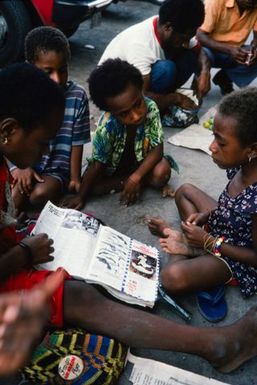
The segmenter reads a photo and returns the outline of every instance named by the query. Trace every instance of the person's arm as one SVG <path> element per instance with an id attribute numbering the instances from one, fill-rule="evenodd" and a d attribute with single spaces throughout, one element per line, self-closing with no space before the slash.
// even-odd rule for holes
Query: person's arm
<path id="1" fill-rule="evenodd" d="M 78 96 L 76 100 L 76 108 L 74 109 L 74 113 L 72 117 L 73 121 L 72 134 L 72 144 L 70 164 L 70 177 L 69 190 L 72 191 L 78 192 L 80 187 L 81 179 L 81 170 L 83 150 L 83 145 L 90 142 L 90 132 L 89 109 L 89 104 L 86 92 L 82 87 L 77 85 L 77 90 Z"/>
<path id="2" fill-rule="evenodd" d="M 159 144 L 148 153 L 146 157 L 136 171 L 132 173 L 129 177 L 124 183 L 124 187 L 120 197 L 120 201 L 125 205 L 132 204 L 139 198 L 141 183 L 143 179 L 155 166 L 162 158 L 163 154 L 163 144 Z"/>
<path id="3" fill-rule="evenodd" d="M 237 63 L 244 64 L 246 59 L 247 53 L 245 49 L 225 43 L 216 41 L 212 38 L 211 38 L 210 34 L 204 31 L 203 29 L 199 28 L 197 31 L 197 35 L 196 35 L 198 40 L 201 44 L 203 46 L 222 53 L 230 55 Z"/>
<path id="4" fill-rule="evenodd" d="M 73 191 L 78 192 L 80 188 L 81 180 L 81 169 L 82 159 L 83 149 L 83 145 L 78 145 L 80 146 L 72 146 L 71 155 L 71 163 L 70 176 L 69 191 Z"/>
<path id="5" fill-rule="evenodd" d="M 176 105 L 186 109 L 193 109 L 197 107 L 193 101 L 189 98 L 186 96 L 179 93 L 158 94 L 150 91 L 150 74 L 148 75 L 144 75 L 143 78 L 144 82 L 143 89 L 144 95 L 145 95 L 149 97 L 153 100 L 155 101 L 161 112 L 165 112 L 169 106 Z"/>
<path id="6" fill-rule="evenodd" d="M 93 162 L 87 169 L 84 173 L 82 179 L 79 191 L 75 196 L 64 198 L 61 203 L 61 207 L 74 208 L 72 209 L 80 210 L 85 204 L 88 196 L 93 187 L 94 183 L 99 177 L 102 173 L 103 170 L 105 166 L 104 164 L 98 161 L 93 161 Z"/>
<path id="7" fill-rule="evenodd" d="M 129 178 L 140 183 L 144 177 L 146 175 L 160 162 L 163 156 L 163 143 L 161 143 L 151 150 L 147 155 L 136 171 L 132 174 L 131 174 Z"/>
<path id="8" fill-rule="evenodd" d="M 209 92 L 211 86 L 210 83 L 210 76 L 211 64 L 207 56 L 202 48 L 201 48 L 199 53 L 198 56 L 198 61 L 199 73 L 197 79 L 197 91 L 196 89 L 197 94 L 200 99 Z"/>
<path id="9" fill-rule="evenodd" d="M 11 275 L 23 268 L 41 263 L 45 263 L 53 260 L 52 254 L 54 250 L 53 246 L 53 241 L 45 234 L 38 234 L 37 236 L 31 237 L 26 238 L 22 240 L 22 245 L 18 244 L 11 248 L 7 252 L 0 254 L 0 283 L 6 279 Z"/>
<path id="10" fill-rule="evenodd" d="M 252 249 L 245 247 L 234 246 L 223 242 L 221 245 L 220 251 L 222 255 L 227 256 L 231 259 L 238 262 L 247 264 L 257 268 L 257 213 L 253 217 L 252 233 L 253 243 L 253 247 Z M 204 248 L 204 244 L 207 236 L 209 236 L 208 243 L 215 242 L 215 237 L 211 236 L 204 230 L 200 227 L 189 223 L 182 222 L 181 226 L 187 238 L 189 245 L 195 247 L 200 248 Z M 219 235 L 222 236 L 222 234 Z"/>
<path id="11" fill-rule="evenodd" d="M 86 198 L 88 197 L 90 191 L 91 191 L 95 181 L 97 180 L 102 173 L 105 166 L 104 164 L 100 162 L 95 160 L 88 168 L 85 172 L 82 179 L 81 186 L 79 191 L 79 195 L 82 202 L 86 202 Z"/>

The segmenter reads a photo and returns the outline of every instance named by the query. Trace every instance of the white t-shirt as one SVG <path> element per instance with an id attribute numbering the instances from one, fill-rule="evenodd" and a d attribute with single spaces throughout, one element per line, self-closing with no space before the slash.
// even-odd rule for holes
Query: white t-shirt
<path id="1" fill-rule="evenodd" d="M 119 58 L 128 62 L 138 68 L 143 75 L 148 75 L 151 71 L 151 67 L 156 61 L 165 59 L 165 54 L 158 41 L 154 31 L 153 20 L 157 17 L 154 16 L 142 22 L 130 27 L 119 34 L 112 40 L 106 48 L 99 62 L 99 64 L 108 59 Z"/>

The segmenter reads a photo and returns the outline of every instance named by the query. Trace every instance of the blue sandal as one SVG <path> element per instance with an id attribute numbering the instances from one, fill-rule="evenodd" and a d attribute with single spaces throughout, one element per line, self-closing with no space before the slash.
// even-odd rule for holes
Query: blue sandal
<path id="1" fill-rule="evenodd" d="M 219 286 L 209 291 L 201 291 L 197 293 L 197 303 L 199 311 L 204 318 L 210 322 L 214 322 L 213 323 L 221 321 L 226 316 L 227 312 L 227 304 L 225 300 L 224 295 L 225 291 L 224 286 Z"/>

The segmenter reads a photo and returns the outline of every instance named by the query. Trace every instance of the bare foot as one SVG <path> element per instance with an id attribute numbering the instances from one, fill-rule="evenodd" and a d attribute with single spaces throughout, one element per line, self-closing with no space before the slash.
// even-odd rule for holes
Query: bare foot
<path id="1" fill-rule="evenodd" d="M 174 198 L 175 196 L 175 190 L 168 184 L 166 184 L 162 189 L 162 196 L 163 198 L 168 197 Z"/>
<path id="2" fill-rule="evenodd" d="M 148 227 L 150 231 L 153 235 L 157 235 L 163 237 L 164 237 L 168 236 L 170 229 L 171 231 L 171 226 L 165 221 L 161 218 L 155 217 L 148 217 L 147 220 Z"/>
<path id="3" fill-rule="evenodd" d="M 225 373 L 229 373 L 243 364 L 243 363 L 257 355 L 257 308 L 256 306 L 247 312 L 245 316 L 232 325 L 221 328 L 213 329 L 213 341 L 211 338 L 210 344 L 214 349 L 211 353 L 211 357 L 206 357 L 209 362 L 219 371 Z"/>
<path id="4" fill-rule="evenodd" d="M 164 252 L 171 254 L 182 255 L 187 256 L 191 256 L 193 255 L 193 251 L 183 240 L 183 233 L 182 236 L 182 242 L 181 240 L 177 240 L 171 235 L 170 235 L 166 238 L 160 238 L 159 242 L 161 247 Z"/>

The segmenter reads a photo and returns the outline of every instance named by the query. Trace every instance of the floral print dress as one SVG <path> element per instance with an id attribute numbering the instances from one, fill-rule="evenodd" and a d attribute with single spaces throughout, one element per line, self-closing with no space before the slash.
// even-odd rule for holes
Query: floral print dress
<path id="1" fill-rule="evenodd" d="M 252 229 L 252 216 L 257 213 L 257 182 L 248 186 L 240 193 L 235 197 L 231 197 L 228 192 L 228 184 L 220 196 L 218 202 L 217 208 L 212 211 L 209 217 L 208 224 L 209 233 L 216 237 L 217 236 L 225 236 L 225 242 L 234 246 L 253 248 Z M 250 266 L 250 265 L 235 261 L 225 256 L 221 256 L 229 265 L 233 273 L 233 277 L 238 281 L 242 295 L 245 297 L 249 297 L 257 292 L 257 268 Z M 227 170 L 228 178 L 231 179 L 239 169 Z"/>

